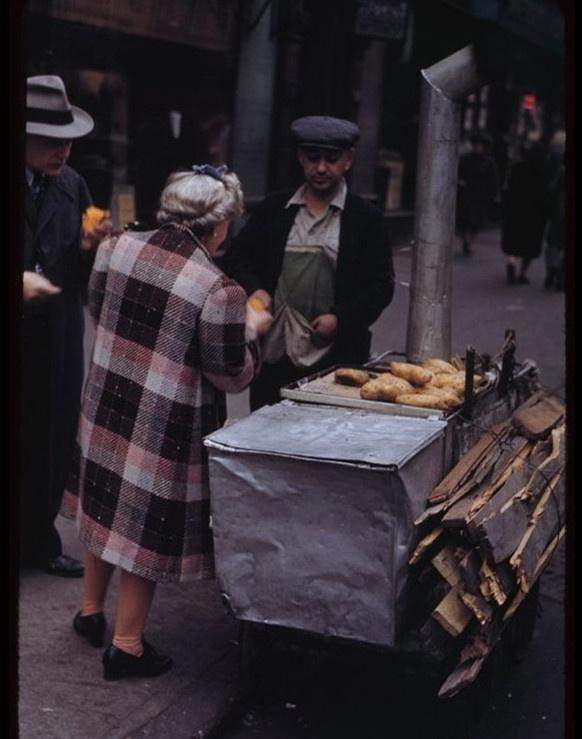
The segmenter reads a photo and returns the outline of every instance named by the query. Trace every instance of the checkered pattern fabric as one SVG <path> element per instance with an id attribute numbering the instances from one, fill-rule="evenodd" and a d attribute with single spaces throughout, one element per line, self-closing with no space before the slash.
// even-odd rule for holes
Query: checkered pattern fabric
<path id="1" fill-rule="evenodd" d="M 116 242 L 108 239 L 99 247 L 89 285 L 89 308 L 97 324 L 93 355 L 85 390 L 70 481 L 63 500 L 62 514 L 76 519 L 80 540 L 95 556 L 154 581 L 184 581 L 213 576 L 212 538 L 209 526 L 209 495 L 206 454 L 201 439 L 221 425 L 225 417 L 225 392 L 239 392 L 251 382 L 259 368 L 258 350 L 245 342 L 245 291 L 224 275 L 184 229 L 169 224 L 152 233 L 127 232 Z"/>

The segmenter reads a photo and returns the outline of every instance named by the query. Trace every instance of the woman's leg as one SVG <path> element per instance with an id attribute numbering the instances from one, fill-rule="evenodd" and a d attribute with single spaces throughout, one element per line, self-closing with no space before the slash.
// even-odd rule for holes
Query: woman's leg
<path id="1" fill-rule="evenodd" d="M 141 656 L 143 652 L 143 646 L 142 639 L 145 626 L 149 613 L 155 591 L 156 583 L 122 569 L 120 576 L 119 590 L 113 641 L 113 645 L 125 652 L 137 657 Z"/>
<path id="2" fill-rule="evenodd" d="M 112 573 L 114 569 L 114 565 L 101 560 L 89 552 L 85 553 L 84 564 L 83 597 L 81 613 L 82 616 L 89 616 L 103 612 L 104 603 Z"/>
<path id="3" fill-rule="evenodd" d="M 521 262 L 519 281 L 521 283 L 527 284 L 530 282 L 527 278 L 527 270 L 532 260 L 526 257 L 522 257 Z"/>
<path id="4" fill-rule="evenodd" d="M 516 266 L 517 262 L 516 257 L 508 255 L 506 259 L 506 274 L 507 280 L 509 284 L 516 284 Z"/>

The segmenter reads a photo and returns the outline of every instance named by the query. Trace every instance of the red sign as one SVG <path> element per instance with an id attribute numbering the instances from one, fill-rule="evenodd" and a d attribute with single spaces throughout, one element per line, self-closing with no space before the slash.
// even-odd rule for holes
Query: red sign
<path id="1" fill-rule="evenodd" d="M 523 110 L 534 110 L 536 105 L 536 96 L 532 94 L 527 94 L 523 96 L 522 105 Z"/>

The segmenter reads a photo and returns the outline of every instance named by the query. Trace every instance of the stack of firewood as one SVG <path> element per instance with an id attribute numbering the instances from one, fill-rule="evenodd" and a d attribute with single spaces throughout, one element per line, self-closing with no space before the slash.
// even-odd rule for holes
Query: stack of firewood
<path id="1" fill-rule="evenodd" d="M 417 577 L 419 631 L 425 648 L 438 658 L 458 657 L 456 666 L 440 688 L 439 697 L 451 697 L 474 680 L 512 617 L 546 566 L 565 532 L 565 408 L 558 400 L 540 391 L 515 411 L 511 418 L 487 431 L 431 493 L 426 510 L 417 521 L 421 538 L 410 559 Z"/>

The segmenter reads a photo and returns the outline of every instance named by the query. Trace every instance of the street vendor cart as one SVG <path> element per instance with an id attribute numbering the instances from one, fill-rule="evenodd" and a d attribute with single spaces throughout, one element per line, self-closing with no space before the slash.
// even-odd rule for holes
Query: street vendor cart
<path id="1" fill-rule="evenodd" d="M 281 389 L 282 400 L 207 436 L 216 573 L 225 601 L 248 635 L 254 625 L 287 629 L 397 653 L 423 653 L 454 667 L 438 694 L 450 698 L 475 679 L 488 655 L 520 614 L 527 614 L 517 630 L 526 642 L 535 616 L 536 581 L 564 533 L 564 407 L 540 391 L 536 365 L 533 361 L 516 362 L 515 335 L 508 330 L 500 352 L 493 359 L 468 347 L 464 357 L 451 357 L 450 299 L 460 101 L 482 83 L 470 46 L 424 70 L 419 142 L 415 236 L 406 353 L 387 352 L 358 369 L 374 379 L 400 362 L 420 364 L 428 358 L 453 362 L 464 375 L 463 404 L 439 410 L 405 402 L 368 399 L 359 388 L 338 385 L 335 366 Z"/>
<path id="2" fill-rule="evenodd" d="M 242 646 L 247 651 L 253 624 L 263 627 L 278 627 L 370 645 L 394 652 L 420 652 L 433 646 L 420 631 L 425 625 L 416 612 L 419 583 L 409 561 L 423 534 L 422 520 L 431 492 L 483 434 L 483 430 L 506 420 L 537 388 L 537 367 L 531 362 L 513 365 L 513 346 L 510 342 L 498 363 L 489 362 L 483 389 L 472 399 L 472 407 L 445 412 L 356 399 L 345 395 L 345 387 L 326 382 L 334 369 L 307 378 L 284 389 L 282 402 L 264 408 L 210 435 L 205 442 L 208 449 L 216 571 L 223 596 L 232 614 L 245 626 Z M 384 364 L 377 362 L 367 366 L 368 371 L 382 371 Z M 248 664 L 249 654 L 243 654 L 243 664 Z M 512 374 L 507 382 L 508 363 Z"/>

